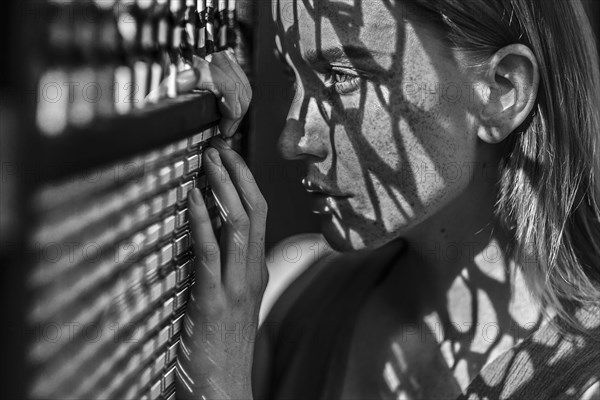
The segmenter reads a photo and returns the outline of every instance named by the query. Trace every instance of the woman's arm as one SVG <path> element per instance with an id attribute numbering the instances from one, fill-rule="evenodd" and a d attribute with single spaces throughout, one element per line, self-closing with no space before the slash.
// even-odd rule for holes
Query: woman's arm
<path id="1" fill-rule="evenodd" d="M 178 357 L 177 397 L 184 399 L 252 399 L 251 370 L 260 303 L 268 278 L 264 255 L 264 245 L 267 205 L 243 159 L 220 138 L 211 140 L 211 147 L 205 150 L 202 159 L 222 219 L 222 228 L 218 236 L 213 229 L 201 192 L 195 188 L 189 195 L 189 215 L 196 258 L 195 273 L 196 280 L 190 295 Z M 211 63 L 199 59 L 196 66 L 200 71 L 200 82 L 195 86 L 209 88 L 219 99 L 219 104 L 223 117 L 220 128 L 224 136 L 231 137 L 248 107 L 248 81 L 232 56 L 221 52 L 213 55 Z"/>

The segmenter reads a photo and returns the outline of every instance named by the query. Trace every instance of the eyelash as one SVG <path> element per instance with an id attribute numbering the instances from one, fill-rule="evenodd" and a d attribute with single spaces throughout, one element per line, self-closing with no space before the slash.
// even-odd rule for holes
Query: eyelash
<path id="1" fill-rule="evenodd" d="M 347 95 L 351 94 L 359 89 L 362 81 L 361 77 L 353 74 L 349 74 L 338 70 L 332 70 L 325 74 L 325 80 L 324 84 L 327 89 L 334 90 L 341 95 Z M 293 83 L 294 90 L 298 89 L 294 70 L 288 64 L 283 54 L 277 52 L 277 55 L 280 61 L 284 65 L 286 77 Z"/>
<path id="2" fill-rule="evenodd" d="M 362 79 L 358 76 L 344 73 L 340 71 L 336 71 L 334 70 L 326 75 L 326 79 L 324 83 L 327 88 L 331 88 L 341 95 L 347 95 L 357 91 L 360 87 Z"/>

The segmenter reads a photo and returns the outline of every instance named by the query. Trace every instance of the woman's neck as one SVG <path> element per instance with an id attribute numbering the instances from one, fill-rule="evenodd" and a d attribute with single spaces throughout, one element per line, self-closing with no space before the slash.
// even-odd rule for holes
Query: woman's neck
<path id="1" fill-rule="evenodd" d="M 486 176 L 484 171 L 476 172 L 472 185 L 458 198 L 442 211 L 406 235 L 408 246 L 401 263 L 402 267 L 393 272 L 389 284 L 402 278 L 402 270 L 406 267 L 417 269 L 423 278 L 424 295 L 420 302 L 423 306 L 423 318 L 436 337 L 443 355 L 463 390 L 475 375 L 486 364 L 530 334 L 540 321 L 540 311 L 525 285 L 519 269 L 511 262 L 507 249 L 508 240 L 494 224 L 495 178 Z"/>

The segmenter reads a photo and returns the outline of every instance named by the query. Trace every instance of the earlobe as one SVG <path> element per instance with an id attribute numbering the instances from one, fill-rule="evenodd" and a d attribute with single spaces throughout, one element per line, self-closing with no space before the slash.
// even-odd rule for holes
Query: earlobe
<path id="1" fill-rule="evenodd" d="M 526 120 L 535 105 L 539 83 L 539 71 L 537 61 L 534 54 L 527 46 L 520 44 L 514 44 L 502 48 L 492 56 L 486 64 L 483 77 L 484 92 L 481 97 L 480 121 L 481 125 L 478 134 L 481 140 L 490 143 L 498 143 L 505 139 Z"/>

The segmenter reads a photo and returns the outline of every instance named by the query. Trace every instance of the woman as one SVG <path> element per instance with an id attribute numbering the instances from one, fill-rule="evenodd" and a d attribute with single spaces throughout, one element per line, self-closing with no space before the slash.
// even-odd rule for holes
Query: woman
<path id="1" fill-rule="evenodd" d="M 598 61 L 590 27 L 579 1 L 485 0 L 384 0 L 345 2 L 278 0 L 272 10 L 278 28 L 277 47 L 295 76 L 296 93 L 279 146 L 285 159 L 305 159 L 309 172 L 303 184 L 314 196 L 314 211 L 322 215 L 322 233 L 334 251 L 323 251 L 277 301 L 263 325 L 255 346 L 253 333 L 268 275 L 263 250 L 267 205 L 240 158 L 219 138 L 203 157 L 224 224 L 218 242 L 198 191 L 190 193 L 190 211 L 198 265 L 180 353 L 178 396 L 186 398 L 282 398 L 566 398 L 585 399 L 600 395 L 600 270 L 599 95 Z M 210 63 L 198 61 L 202 76 L 221 85 L 247 82 L 231 57 L 219 54 Z M 225 117 L 221 130 L 228 137 L 249 105 L 246 96 L 228 96 L 220 104 Z M 276 246 L 271 267 L 277 271 L 281 251 Z"/>

